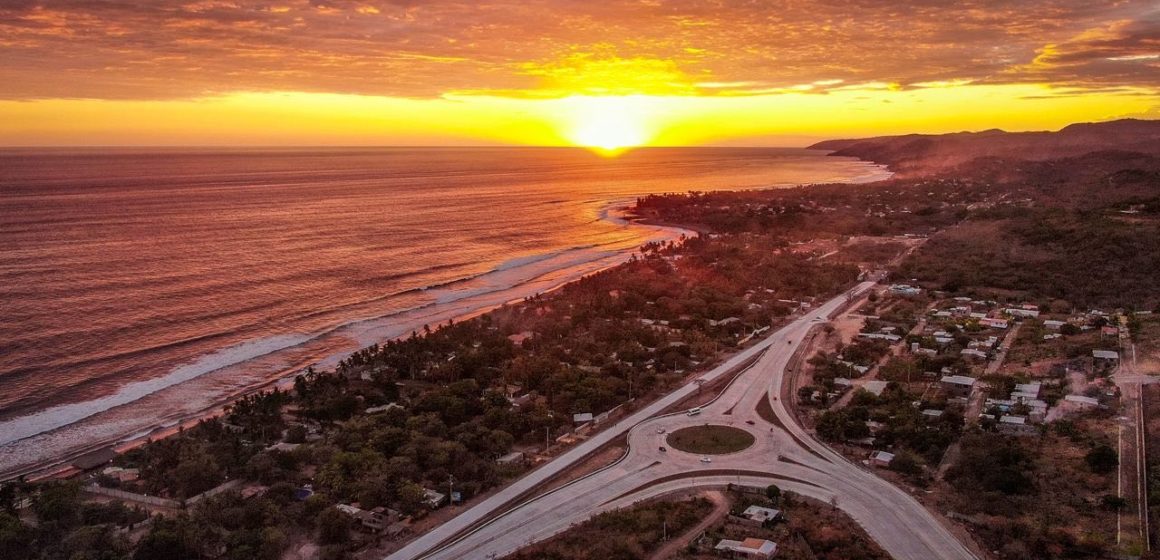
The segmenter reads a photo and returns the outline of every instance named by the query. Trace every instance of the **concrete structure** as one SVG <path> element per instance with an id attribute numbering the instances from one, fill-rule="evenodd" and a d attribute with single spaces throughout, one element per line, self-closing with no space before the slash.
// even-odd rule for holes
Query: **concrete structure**
<path id="1" fill-rule="evenodd" d="M 1093 350 L 1092 352 L 1093 358 L 1099 360 L 1118 361 L 1120 358 L 1119 353 L 1115 351 L 1103 350 Z"/>
<path id="2" fill-rule="evenodd" d="M 781 515 L 780 510 L 753 505 L 748 507 L 742 514 L 742 516 L 752 521 L 756 521 L 762 523 L 769 521 L 778 519 Z"/>
<path id="3" fill-rule="evenodd" d="M 887 468 L 895 457 L 894 454 L 884 451 L 876 451 L 871 454 L 869 461 L 872 466 Z"/>
<path id="4" fill-rule="evenodd" d="M 1096 407 L 1100 405 L 1099 401 L 1095 398 L 1077 395 L 1067 395 L 1063 398 L 1066 402 L 1070 402 L 1082 407 Z"/>
<path id="5" fill-rule="evenodd" d="M 1026 436 L 1035 435 L 1038 431 L 1034 425 L 1029 423 L 1027 417 L 1017 416 L 1005 415 L 999 418 L 997 427 L 1000 433 L 1017 436 Z"/>
<path id="6" fill-rule="evenodd" d="M 976 379 L 971 377 L 959 375 L 949 375 L 941 378 L 940 385 L 944 392 L 953 397 L 968 397 L 973 389 Z"/>
<path id="7" fill-rule="evenodd" d="M 978 322 L 982 325 L 992 328 L 1002 329 L 1006 329 L 1009 327 L 1009 323 L 1006 319 L 992 318 L 983 318 Z"/>
<path id="8" fill-rule="evenodd" d="M 525 456 L 523 452 L 514 451 L 496 459 L 496 463 L 500 465 L 510 466 L 517 465 L 522 465 L 525 461 Z"/>
<path id="9" fill-rule="evenodd" d="M 880 380 L 874 380 L 866 382 L 862 388 L 876 396 L 881 396 L 888 384 L 888 382 Z"/>
<path id="10" fill-rule="evenodd" d="M 767 540 L 754 538 L 748 538 L 742 541 L 738 541 L 726 539 L 721 540 L 715 547 L 716 550 L 731 553 L 731 557 L 745 559 L 765 559 L 772 558 L 776 552 L 777 548 L 777 544 Z"/>

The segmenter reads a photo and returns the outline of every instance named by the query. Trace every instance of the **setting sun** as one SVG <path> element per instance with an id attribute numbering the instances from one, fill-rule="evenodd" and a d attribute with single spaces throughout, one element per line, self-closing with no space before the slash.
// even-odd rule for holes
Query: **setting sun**
<path id="1" fill-rule="evenodd" d="M 602 153 L 611 154 L 619 153 L 624 149 L 638 146 L 648 143 L 656 133 L 651 124 L 651 112 L 656 106 L 640 96 L 620 97 L 583 97 L 577 96 L 565 100 L 572 109 L 569 114 L 565 135 L 575 145 L 592 148 L 598 148 Z"/>

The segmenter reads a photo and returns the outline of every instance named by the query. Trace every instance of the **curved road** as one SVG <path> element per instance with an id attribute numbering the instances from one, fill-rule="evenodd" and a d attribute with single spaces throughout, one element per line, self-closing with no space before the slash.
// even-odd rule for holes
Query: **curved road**
<path id="1" fill-rule="evenodd" d="M 872 287 L 874 282 L 864 282 L 789 324 L 701 377 L 711 381 L 757 358 L 717 399 L 692 416 L 682 413 L 656 417 L 660 411 L 698 390 L 696 382 L 685 386 L 613 426 L 391 555 L 389 560 L 488 558 L 502 557 L 532 543 L 548 538 L 594 515 L 677 490 L 737 483 L 759 486 L 775 483 L 781 488 L 837 505 L 857 522 L 896 560 L 968 560 L 976 557 L 910 495 L 818 442 L 797 425 L 778 397 L 791 358 L 813 326 L 824 322 L 849 299 Z M 667 434 L 680 428 L 707 424 L 729 425 L 752 432 L 757 442 L 738 453 L 711 456 L 707 462 L 700 456 L 673 449 L 666 442 Z M 497 516 L 492 512 L 559 472 L 628 430 L 629 450 L 617 463 L 522 503 Z M 761 400 L 767 398 L 779 422 L 770 424 L 755 412 Z"/>

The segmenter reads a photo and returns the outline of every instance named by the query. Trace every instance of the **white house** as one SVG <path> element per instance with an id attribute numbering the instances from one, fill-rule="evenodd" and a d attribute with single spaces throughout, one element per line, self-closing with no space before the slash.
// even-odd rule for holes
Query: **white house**
<path id="1" fill-rule="evenodd" d="M 758 559 L 765 559 L 772 558 L 776 552 L 777 548 L 776 543 L 763 539 L 751 538 L 747 538 L 742 541 L 723 539 L 715 546 L 715 550 L 732 553 L 733 558 Z"/>

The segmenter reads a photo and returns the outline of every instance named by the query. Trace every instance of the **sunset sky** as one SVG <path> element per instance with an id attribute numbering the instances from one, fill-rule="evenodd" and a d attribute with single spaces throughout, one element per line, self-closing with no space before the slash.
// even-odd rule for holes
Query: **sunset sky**
<path id="1" fill-rule="evenodd" d="M 903 1 L 846 0 L 812 1 L 650 0 L 615 2 L 576 0 L 242 0 L 164 1 L 3 0 L 0 4 L 0 145 L 465 145 L 486 144 L 579 145 L 802 145 L 821 138 L 1002 128 L 1009 130 L 1057 129 L 1069 123 L 1125 117 L 1160 118 L 1160 5 L 1155 0 Z"/>

